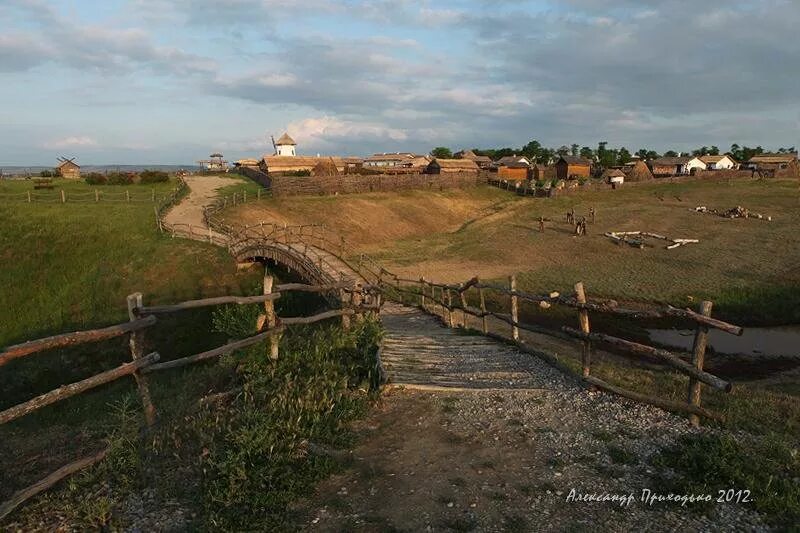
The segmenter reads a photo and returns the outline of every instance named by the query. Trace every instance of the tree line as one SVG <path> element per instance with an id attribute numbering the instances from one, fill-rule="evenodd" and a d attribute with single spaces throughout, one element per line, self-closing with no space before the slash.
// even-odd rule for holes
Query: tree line
<path id="1" fill-rule="evenodd" d="M 505 156 L 523 155 L 533 162 L 543 164 L 553 163 L 558 157 L 567 155 L 578 156 L 591 160 L 606 168 L 623 165 L 629 162 L 636 156 L 641 159 L 646 160 L 655 159 L 661 157 L 676 157 L 683 155 L 701 156 L 706 155 L 721 155 L 721 150 L 716 146 L 705 146 L 683 153 L 671 149 L 661 154 L 653 149 L 641 148 L 635 152 L 631 152 L 626 147 L 608 148 L 608 141 L 600 141 L 595 149 L 588 146 L 582 147 L 578 144 L 564 145 L 558 148 L 546 148 L 538 140 L 533 140 L 520 148 L 507 147 L 503 148 L 484 149 L 474 148 L 473 152 L 478 155 L 488 156 L 495 161 Z M 743 146 L 733 143 L 727 153 L 740 162 L 746 161 L 753 156 L 769 152 L 760 146 L 753 147 Z M 431 156 L 444 159 L 454 157 L 452 150 L 446 147 L 435 147 L 430 153 Z M 781 147 L 775 153 L 796 153 L 795 147 Z"/>

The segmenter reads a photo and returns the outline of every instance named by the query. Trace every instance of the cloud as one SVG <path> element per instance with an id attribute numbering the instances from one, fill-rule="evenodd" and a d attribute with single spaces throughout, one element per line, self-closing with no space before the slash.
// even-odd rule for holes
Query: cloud
<path id="1" fill-rule="evenodd" d="M 44 147 L 50 149 L 79 148 L 91 148 L 100 146 L 96 140 L 88 136 L 70 136 L 53 140 L 45 143 Z"/>

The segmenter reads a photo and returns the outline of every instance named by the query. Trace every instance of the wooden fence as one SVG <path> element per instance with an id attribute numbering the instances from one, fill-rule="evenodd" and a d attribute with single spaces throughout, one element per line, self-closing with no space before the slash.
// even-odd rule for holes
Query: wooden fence
<path id="1" fill-rule="evenodd" d="M 110 192 L 97 189 L 93 191 L 75 192 L 61 189 L 44 192 L 40 191 L 30 191 L 14 193 L 0 193 L 0 200 L 11 202 L 26 203 L 46 203 L 50 204 L 69 203 L 97 203 L 102 202 L 125 203 L 155 203 L 164 201 L 165 197 L 157 195 L 155 189 L 148 191 L 130 190 Z"/>
<path id="2" fill-rule="evenodd" d="M 723 416 L 701 406 L 701 383 L 729 393 L 732 387 L 730 383 L 703 370 L 708 330 L 714 328 L 735 335 L 742 335 L 743 328 L 711 317 L 712 302 L 701 302 L 699 312 L 667 306 L 633 309 L 622 308 L 613 300 L 588 300 L 583 283 L 576 283 L 574 296 L 563 296 L 557 293 L 542 295 L 521 291 L 516 288 L 516 278 L 511 276 L 507 287 L 483 283 L 477 277 L 461 284 L 451 285 L 432 282 L 424 279 L 413 280 L 394 277 L 384 279 L 386 296 L 394 292 L 400 301 L 411 302 L 427 312 L 441 316 L 446 325 L 454 326 L 454 312 L 461 312 L 465 324 L 467 315 L 481 320 L 481 332 L 486 335 L 497 336 L 490 333 L 487 319 L 491 317 L 511 326 L 511 341 L 524 350 L 531 351 L 519 338 L 519 331 L 523 330 L 569 340 L 581 340 L 581 378 L 586 385 L 670 411 L 688 413 L 691 424 L 699 426 L 699 416 L 721 421 Z M 689 377 L 686 403 L 639 393 L 606 382 L 592 375 L 592 350 L 594 345 L 603 345 L 634 356 L 656 359 Z M 612 315 L 630 320 L 674 318 L 695 322 L 696 328 L 691 363 L 669 351 L 598 332 L 591 331 L 589 312 Z M 528 302 L 543 310 L 558 305 L 576 310 L 578 328 L 566 326 L 556 329 L 521 322 L 519 318 L 519 302 Z M 508 298 L 510 304 L 507 312 L 488 310 L 486 303 L 486 292 Z M 570 371 L 557 359 L 537 351 L 536 354 L 543 357 L 563 370 Z M 477 306 L 469 303 L 470 298 L 479 302 Z"/>
<path id="3" fill-rule="evenodd" d="M 129 335 L 130 361 L 112 369 L 73 383 L 64 385 L 0 412 L 0 424 L 5 424 L 53 404 L 127 376 L 133 376 L 140 396 L 147 425 L 152 427 L 157 417 L 157 410 L 150 393 L 147 375 L 154 372 L 163 371 L 207 361 L 268 340 L 271 359 L 279 358 L 279 338 L 288 326 L 314 323 L 339 317 L 344 328 L 349 328 L 351 318 L 379 311 L 381 299 L 376 287 L 355 285 L 352 281 L 323 285 L 312 285 L 293 283 L 273 286 L 273 278 L 265 273 L 263 294 L 254 296 L 228 296 L 187 301 L 170 305 L 145 306 L 141 292 L 129 295 L 127 301 L 129 321 L 103 328 L 67 333 L 30 341 L 5 348 L 0 354 L 0 368 L 14 360 L 55 348 L 80 345 Z M 234 341 L 207 351 L 173 360 L 162 361 L 159 352 L 144 353 L 146 330 L 156 324 L 159 316 L 187 310 L 228 304 L 264 304 L 264 311 L 256 325 L 257 333 L 247 338 Z M 337 295 L 341 307 L 307 317 L 281 317 L 276 315 L 274 303 L 282 293 L 299 292 Z M 105 451 L 65 466 L 33 485 L 13 495 L 11 499 L 0 506 L 0 520 L 29 498 L 47 489 L 65 477 L 102 459 L 106 455 Z"/>
<path id="4" fill-rule="evenodd" d="M 275 176 L 271 178 L 272 185 L 271 190 L 273 195 L 279 196 L 351 194 L 360 193 L 398 191 L 403 190 L 440 190 L 470 187 L 486 183 L 486 176 L 482 174 L 470 173 L 455 173 L 451 174 L 398 174 L 394 175 L 384 174 L 369 175 L 351 174 L 344 174 L 333 176 L 313 176 L 309 177 Z"/>

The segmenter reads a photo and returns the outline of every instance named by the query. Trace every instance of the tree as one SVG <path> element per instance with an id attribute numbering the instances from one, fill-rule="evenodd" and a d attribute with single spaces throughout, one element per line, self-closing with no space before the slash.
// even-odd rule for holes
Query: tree
<path id="1" fill-rule="evenodd" d="M 453 154 L 451 150 L 446 147 L 435 147 L 430 153 L 430 155 L 436 158 L 449 159 L 453 158 Z"/>
<path id="2" fill-rule="evenodd" d="M 571 155 L 574 156 L 578 156 L 579 154 L 579 148 L 580 148 L 578 144 L 572 144 L 571 147 Z"/>
<path id="3" fill-rule="evenodd" d="M 570 148 L 565 145 L 563 145 L 557 149 L 556 152 L 558 155 L 563 156 L 568 155 L 570 152 Z"/>
<path id="4" fill-rule="evenodd" d="M 642 148 L 635 153 L 639 158 L 643 160 L 649 160 L 656 159 L 661 156 L 656 151 Z"/>
<path id="5" fill-rule="evenodd" d="M 624 147 L 621 147 L 618 152 L 617 163 L 620 165 L 624 165 L 631 161 L 632 157 L 631 153 Z"/>
<path id="6" fill-rule="evenodd" d="M 677 157 L 679 156 L 678 152 L 671 150 L 668 151 L 664 153 L 664 157 Z"/>
<path id="7" fill-rule="evenodd" d="M 543 148 L 540 142 L 536 140 L 532 140 L 524 146 L 521 150 L 521 154 L 527 157 L 532 161 L 538 160 L 541 155 L 541 152 Z"/>
<path id="8" fill-rule="evenodd" d="M 709 155 L 717 156 L 720 155 L 720 149 L 716 146 L 712 145 L 708 152 L 708 156 Z"/>
<path id="9" fill-rule="evenodd" d="M 580 150 L 579 154 L 582 158 L 590 160 L 594 160 L 594 152 L 590 147 L 586 146 L 585 146 L 580 149 Z"/>

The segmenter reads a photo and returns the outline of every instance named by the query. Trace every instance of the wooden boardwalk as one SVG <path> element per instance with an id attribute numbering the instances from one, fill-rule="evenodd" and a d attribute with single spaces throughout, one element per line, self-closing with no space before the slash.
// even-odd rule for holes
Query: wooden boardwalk
<path id="1" fill-rule="evenodd" d="M 387 302 L 381 310 L 381 318 L 386 331 L 382 345 L 381 360 L 389 385 L 428 390 L 514 390 L 549 389 L 558 384 L 564 386 L 564 378 L 562 374 L 534 356 L 524 353 L 512 346 L 477 334 L 470 334 L 464 330 L 446 328 L 436 318 L 417 309 Z"/>

